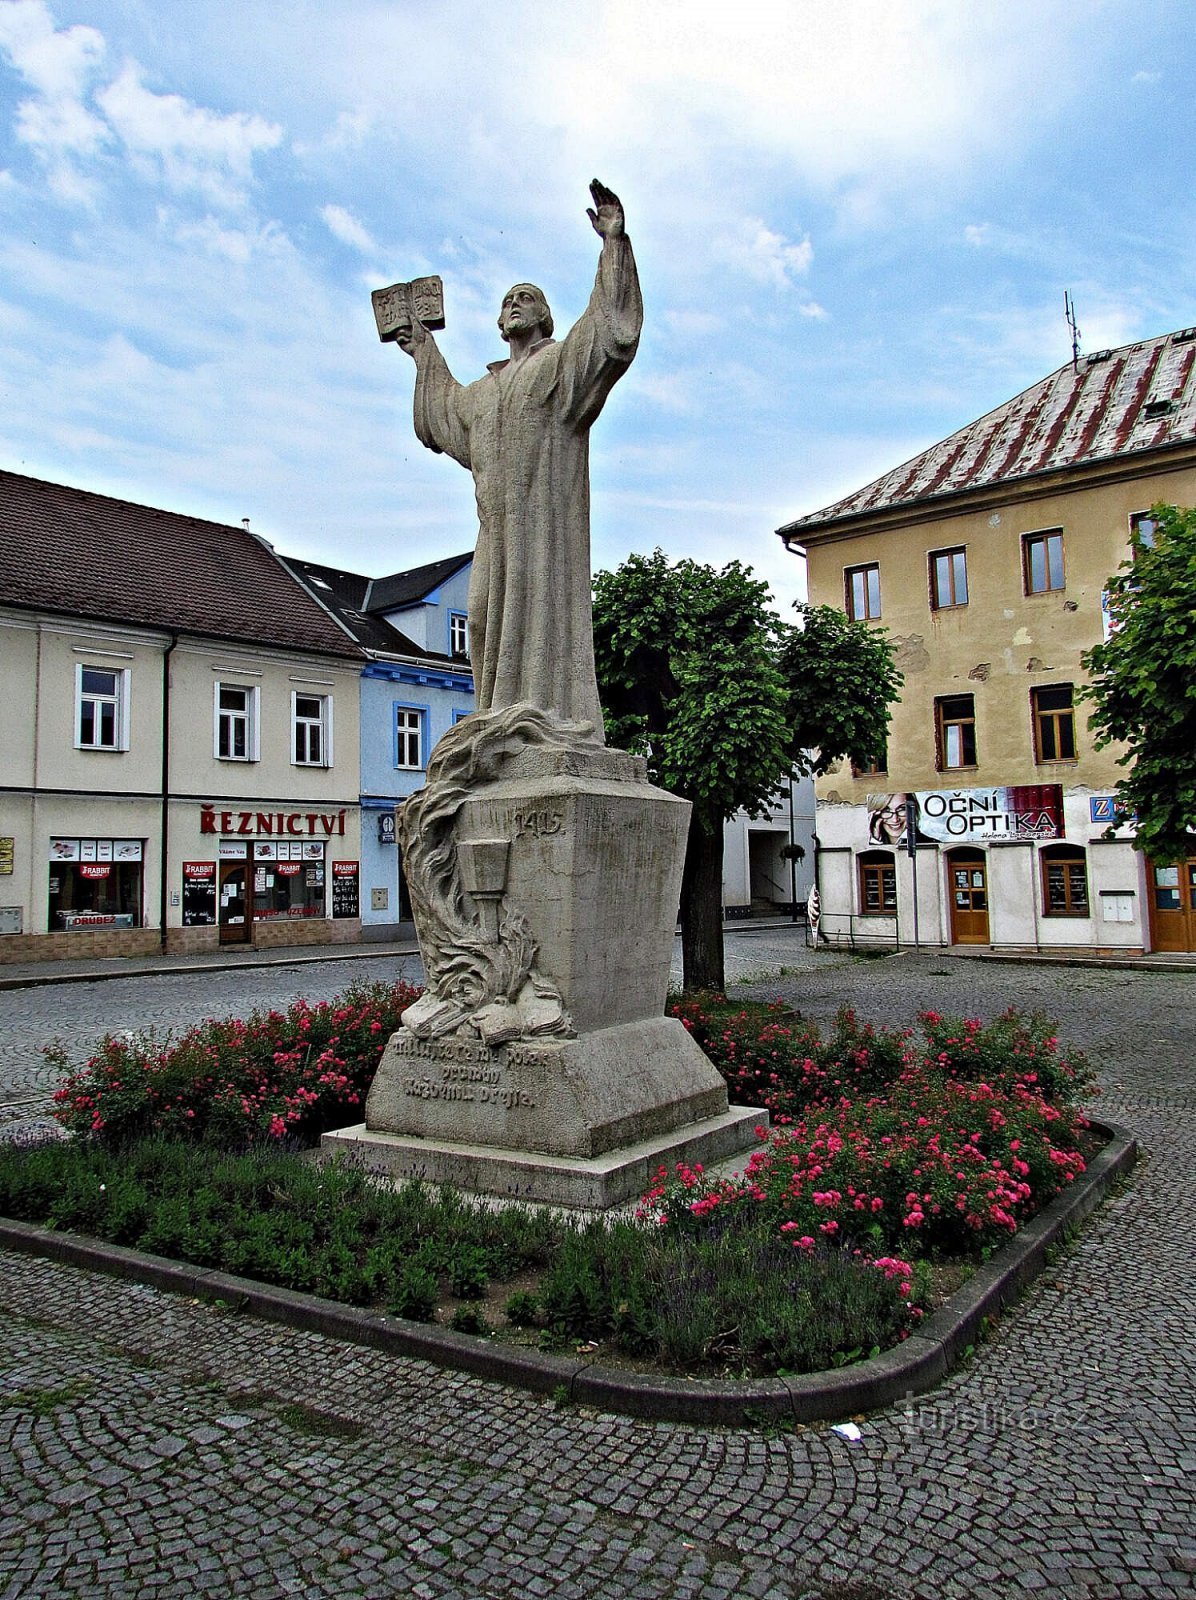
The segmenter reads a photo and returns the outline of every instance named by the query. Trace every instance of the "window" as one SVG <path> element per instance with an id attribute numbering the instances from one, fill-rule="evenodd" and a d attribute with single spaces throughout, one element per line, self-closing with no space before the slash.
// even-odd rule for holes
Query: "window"
<path id="1" fill-rule="evenodd" d="M 421 769 L 424 765 L 423 753 L 425 712 L 419 709 L 395 706 L 396 726 L 396 743 L 395 766 L 401 769 Z"/>
<path id="2" fill-rule="evenodd" d="M 79 749 L 117 751 L 128 749 L 128 672 L 123 669 L 114 669 L 79 663 L 76 668 L 76 710 L 75 743 Z"/>
<path id="3" fill-rule="evenodd" d="M 258 759 L 258 691 L 256 687 L 217 682 L 215 686 L 215 756 L 222 760 L 253 761 Z"/>
<path id="4" fill-rule="evenodd" d="M 467 658 L 469 649 L 467 613 L 452 610 L 449 614 L 449 633 L 450 655 L 455 658 Z"/>
<path id="5" fill-rule="evenodd" d="M 1023 564 L 1025 593 L 1030 594 L 1061 590 L 1065 587 L 1064 570 L 1063 535 L 1060 530 L 1023 535 Z"/>
<path id="6" fill-rule="evenodd" d="M 1044 914 L 1052 916 L 1088 916 L 1089 902 L 1085 853 L 1074 846 L 1063 845 L 1044 848 L 1041 853 Z"/>
<path id="7" fill-rule="evenodd" d="M 881 617 L 879 567 L 876 563 L 865 566 L 845 569 L 846 610 L 853 620 L 868 620 Z"/>
<path id="8" fill-rule="evenodd" d="M 1148 512 L 1139 512 L 1130 515 L 1130 539 L 1132 555 L 1136 558 L 1141 551 L 1155 548 L 1158 524 L 1156 519 Z"/>
<path id="9" fill-rule="evenodd" d="M 1037 687 L 1031 690 L 1035 745 L 1035 759 L 1039 762 L 1076 760 L 1075 733 L 1072 684 Z"/>
<path id="10" fill-rule="evenodd" d="M 322 918 L 326 915 L 324 842 L 302 841 L 258 841 L 253 844 L 253 918 L 254 922 Z"/>
<path id="11" fill-rule="evenodd" d="M 965 606 L 968 602 L 966 563 L 966 550 L 961 547 L 956 549 L 933 552 L 929 556 L 931 605 L 934 610 Z"/>
<path id="12" fill-rule="evenodd" d="M 51 932 L 140 927 L 142 923 L 142 872 L 143 840 L 77 839 L 52 838 L 50 844 L 48 927 Z"/>
<path id="13" fill-rule="evenodd" d="M 896 874 L 893 855 L 885 852 L 871 851 L 858 856 L 860 915 L 895 915 L 897 907 Z"/>
<path id="14" fill-rule="evenodd" d="M 876 757 L 857 760 L 853 758 L 851 764 L 852 775 L 857 778 L 887 774 L 887 745 Z"/>
<path id="15" fill-rule="evenodd" d="M 939 770 L 975 767 L 977 763 L 976 748 L 974 698 L 971 694 L 940 698 L 935 701 L 936 724 L 937 764 Z"/>
<path id="16" fill-rule="evenodd" d="M 292 695 L 293 750 L 292 765 L 331 766 L 331 702 L 328 696 L 306 694 L 296 691 Z"/>

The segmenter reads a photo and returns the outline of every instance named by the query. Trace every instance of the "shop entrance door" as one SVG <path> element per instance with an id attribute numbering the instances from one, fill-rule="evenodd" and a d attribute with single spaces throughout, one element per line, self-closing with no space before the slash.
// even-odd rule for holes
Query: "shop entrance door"
<path id="1" fill-rule="evenodd" d="M 946 858 L 950 915 L 950 936 L 952 944 L 988 944 L 990 939 L 985 856 L 982 851 L 961 848 L 948 853 Z"/>
<path id="2" fill-rule="evenodd" d="M 1162 867 L 1152 862 L 1149 866 L 1150 890 L 1150 915 L 1153 950 L 1161 952 L 1186 952 L 1196 950 L 1196 855 L 1176 865 Z"/>
<path id="3" fill-rule="evenodd" d="M 251 927 L 249 904 L 247 896 L 249 864 L 247 860 L 220 863 L 219 890 L 219 941 L 221 945 L 246 943 L 250 941 Z"/>

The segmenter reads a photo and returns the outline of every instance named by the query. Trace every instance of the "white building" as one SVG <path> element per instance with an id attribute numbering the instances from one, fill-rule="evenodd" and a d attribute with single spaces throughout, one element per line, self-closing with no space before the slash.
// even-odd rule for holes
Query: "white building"
<path id="1" fill-rule="evenodd" d="M 205 949 L 228 943 L 275 945 L 353 940 L 359 936 L 358 736 L 360 649 L 287 572 L 267 544 L 246 531 L 0 472 L 0 696 L 5 707 L 5 761 L 0 793 L 0 963 L 65 956 Z"/>

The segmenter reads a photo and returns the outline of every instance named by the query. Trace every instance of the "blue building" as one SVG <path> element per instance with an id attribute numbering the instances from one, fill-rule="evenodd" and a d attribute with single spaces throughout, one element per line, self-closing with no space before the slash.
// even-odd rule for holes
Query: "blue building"
<path id="1" fill-rule="evenodd" d="M 290 571 L 366 652 L 368 660 L 362 672 L 360 714 L 360 789 L 361 823 L 360 901 L 362 938 L 391 938 L 410 914 L 395 835 L 395 804 L 423 786 L 430 752 L 446 730 L 474 709 L 474 688 L 468 653 L 467 597 L 472 554 L 466 553 L 377 579 L 292 558 L 285 558 Z"/>

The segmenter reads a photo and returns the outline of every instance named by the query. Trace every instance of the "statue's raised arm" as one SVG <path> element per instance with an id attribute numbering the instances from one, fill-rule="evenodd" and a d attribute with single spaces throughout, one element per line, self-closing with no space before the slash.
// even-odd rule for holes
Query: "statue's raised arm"
<path id="1" fill-rule="evenodd" d="M 595 179 L 589 185 L 594 208 L 587 208 L 587 214 L 596 232 L 605 239 L 621 237 L 625 234 L 625 218 L 622 204 L 618 196 Z"/>

